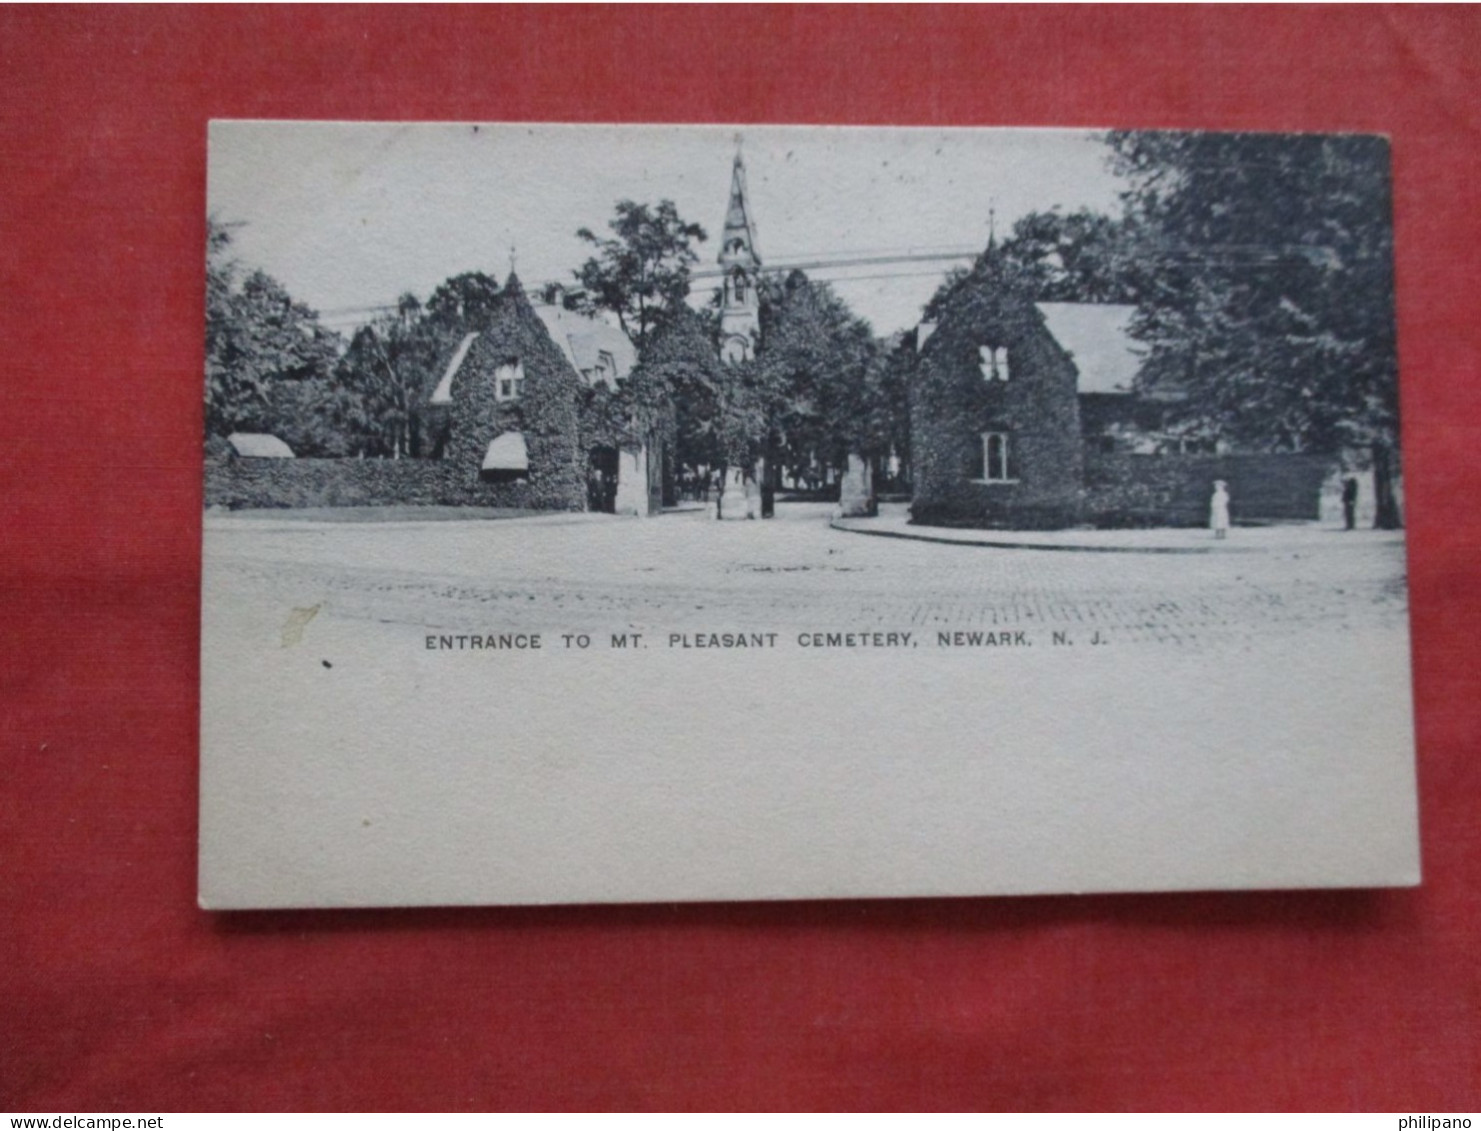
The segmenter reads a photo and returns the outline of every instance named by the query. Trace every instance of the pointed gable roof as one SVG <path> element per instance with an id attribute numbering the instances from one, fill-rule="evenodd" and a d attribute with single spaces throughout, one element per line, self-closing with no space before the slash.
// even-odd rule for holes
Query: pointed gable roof
<path id="1" fill-rule="evenodd" d="M 610 356 L 614 372 L 610 375 L 619 380 L 625 379 L 637 362 L 637 350 L 620 329 L 600 320 L 578 312 L 568 310 L 557 304 L 535 307 L 536 311 L 556 345 L 560 347 L 574 367 L 585 378 L 588 372 L 600 367 L 603 353 Z"/>
<path id="2" fill-rule="evenodd" d="M 738 150 L 734 159 L 730 194 L 722 237 L 719 261 L 723 266 L 738 264 L 749 266 L 759 266 L 761 262 L 756 236 L 756 228 L 750 207 L 743 156 Z"/>
<path id="3" fill-rule="evenodd" d="M 1016 326 L 1022 329 L 1040 323 L 1075 366 L 1079 394 L 1131 394 L 1144 359 L 1129 331 L 1137 308 L 1123 304 L 1065 302 L 1033 302 L 1015 281 L 1006 255 L 991 236 L 987 246 L 968 274 L 960 279 L 945 298 L 934 321 L 923 321 L 917 329 L 917 350 L 941 349 L 937 336 L 978 338 Z"/>
<path id="4" fill-rule="evenodd" d="M 500 300 L 514 300 L 523 299 L 526 307 L 530 306 L 522 284 L 512 267 L 499 296 Z"/>
<path id="5" fill-rule="evenodd" d="M 971 339 L 974 348 L 985 337 L 1015 336 L 1043 322 L 1043 315 L 1012 281 L 1005 256 L 991 239 L 967 274 L 959 279 L 946 295 L 924 334 L 917 334 L 918 349 L 924 354 L 949 350 L 953 341 Z"/>
<path id="6" fill-rule="evenodd" d="M 455 349 L 443 373 L 430 398 L 430 404 L 450 404 L 452 400 L 452 385 L 454 378 L 462 366 L 473 343 L 479 335 L 476 331 L 465 335 Z"/>
<path id="7" fill-rule="evenodd" d="M 535 310 L 517 276 L 512 273 L 494 302 L 490 316 L 480 331 L 464 335 L 452 351 L 438 383 L 429 398 L 429 404 L 454 404 L 470 395 L 473 385 L 492 381 L 497 368 L 513 358 L 519 359 L 526 379 L 534 386 L 554 381 L 579 389 L 581 381 L 566 350 L 552 335 L 546 323 Z"/>
<path id="8" fill-rule="evenodd" d="M 521 358 L 527 378 L 556 377 L 569 378 L 579 386 L 579 378 L 565 352 L 556 342 L 530 301 L 517 275 L 512 270 L 496 301 L 493 316 L 470 348 L 468 364 L 480 366 L 490 371 L 510 357 Z"/>

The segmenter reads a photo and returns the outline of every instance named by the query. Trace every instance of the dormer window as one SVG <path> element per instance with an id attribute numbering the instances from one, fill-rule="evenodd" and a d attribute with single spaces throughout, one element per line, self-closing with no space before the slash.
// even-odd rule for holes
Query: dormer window
<path id="1" fill-rule="evenodd" d="M 500 401 L 518 400 L 524 394 L 525 378 L 522 363 L 519 359 L 510 359 L 496 368 L 494 378 L 495 400 Z"/>
<path id="2" fill-rule="evenodd" d="M 986 381 L 1009 381 L 1008 357 L 1006 347 L 993 347 L 985 345 L 979 347 L 979 370 Z"/>

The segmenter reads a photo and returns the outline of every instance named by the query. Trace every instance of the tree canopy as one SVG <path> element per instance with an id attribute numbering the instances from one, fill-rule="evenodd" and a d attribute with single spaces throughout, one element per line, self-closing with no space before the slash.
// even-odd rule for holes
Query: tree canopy
<path id="1" fill-rule="evenodd" d="M 1332 452 L 1359 444 L 1397 445 L 1398 412 L 1387 143 L 1373 137 L 1139 132 L 1110 135 L 1115 166 L 1133 185 L 1125 196 L 1126 218 L 1137 261 L 1139 310 L 1132 333 L 1149 347 L 1143 382 L 1177 388 L 1186 395 L 1184 411 L 1217 438 L 1269 450 Z"/>
<path id="2" fill-rule="evenodd" d="M 213 219 L 208 220 L 205 349 L 205 422 L 208 435 L 226 436 L 234 431 L 266 431 L 279 435 L 300 454 L 336 454 L 337 418 L 353 410 L 336 384 L 334 369 L 342 340 L 320 324 L 316 313 L 292 298 L 279 282 L 262 271 L 244 269 L 232 256 L 231 228 Z"/>
<path id="3" fill-rule="evenodd" d="M 715 321 L 706 313 L 679 307 L 655 329 L 624 392 L 630 398 L 666 398 L 672 409 L 678 461 L 687 466 L 749 465 L 764 455 L 801 474 L 819 464 L 839 466 L 849 450 L 881 456 L 902 445 L 906 431 L 904 377 L 887 366 L 887 351 L 873 337 L 868 323 L 853 314 L 831 288 L 796 271 L 784 278 L 764 278 L 761 284 L 761 330 L 754 359 L 725 365 L 718 360 Z"/>
<path id="4" fill-rule="evenodd" d="M 501 291 L 500 285 L 494 277 L 482 272 L 465 272 L 447 279 L 434 290 L 419 314 L 418 322 L 426 324 L 429 329 L 443 330 L 450 337 L 478 331 L 487 325 L 495 310 Z M 405 295 L 399 303 L 399 312 L 404 313 L 407 301 L 415 303 L 415 296 Z"/>
<path id="5" fill-rule="evenodd" d="M 731 441 L 722 422 L 730 413 L 725 398 L 730 390 L 721 368 L 711 327 L 696 313 L 682 306 L 653 331 L 627 384 L 642 403 L 662 402 L 671 407 L 676 462 L 689 467 L 714 467 L 740 455 L 728 449 Z"/>
<path id="6" fill-rule="evenodd" d="M 1130 303 L 1135 301 L 1135 280 L 1125 221 L 1085 209 L 1067 213 L 1057 210 L 1031 212 L 1017 220 L 1007 238 L 994 245 L 999 273 L 1007 285 L 1036 302 Z M 922 316 L 929 321 L 939 320 L 950 296 L 971 271 L 966 268 L 954 269 L 928 302 Z"/>
<path id="7" fill-rule="evenodd" d="M 692 245 L 707 238 L 703 227 L 682 220 L 672 200 L 662 200 L 655 206 L 624 200 L 616 204 L 616 215 L 607 225 L 614 235 L 602 239 L 587 228 L 578 229 L 577 236 L 597 251 L 574 273 L 582 288 L 571 305 L 591 315 L 605 310 L 615 315 L 625 333 L 641 350 L 654 327 L 667 313 L 679 310 L 690 292 L 690 269 L 699 259 Z"/>
<path id="8" fill-rule="evenodd" d="M 351 423 L 351 433 L 361 441 L 358 446 L 364 455 L 398 457 L 412 453 L 412 416 L 441 355 L 444 335 L 438 333 L 415 296 L 408 293 L 400 297 L 395 311 L 383 314 L 356 331 L 339 365 L 341 387 L 356 397 L 360 413 Z"/>
<path id="9" fill-rule="evenodd" d="M 1185 414 L 1214 437 L 1266 449 L 1334 453 L 1368 447 L 1377 486 L 1377 526 L 1394 527 L 1401 523 L 1393 485 L 1400 438 L 1394 308 L 1389 150 L 1382 138 L 1348 135 L 1113 133 L 1114 166 L 1133 183 L 1125 195 L 1126 217 L 1141 265 L 1139 313 L 1132 331 L 1150 350 L 1143 381 L 1181 389 Z"/>
<path id="10" fill-rule="evenodd" d="M 808 467 L 814 458 L 838 466 L 851 449 L 868 455 L 887 452 L 891 438 L 879 429 L 879 386 L 883 377 L 882 355 L 868 323 L 854 314 L 827 284 L 810 280 L 799 270 L 763 290 L 761 333 L 753 375 L 758 422 L 756 438 L 796 470 Z"/>

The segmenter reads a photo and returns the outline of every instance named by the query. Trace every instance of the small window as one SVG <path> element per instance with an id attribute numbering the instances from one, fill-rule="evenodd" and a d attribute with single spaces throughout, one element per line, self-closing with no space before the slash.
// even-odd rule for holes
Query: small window
<path id="1" fill-rule="evenodd" d="M 1006 347 L 993 347 L 985 345 L 979 347 L 979 370 L 986 381 L 1007 381 L 1009 377 L 1008 357 Z"/>
<path id="2" fill-rule="evenodd" d="M 983 479 L 989 482 L 1007 482 L 1013 479 L 1010 461 L 1009 436 L 1006 432 L 983 433 L 982 440 Z"/>
<path id="3" fill-rule="evenodd" d="M 522 364 L 517 358 L 506 362 L 497 368 L 494 375 L 494 385 L 496 400 L 503 401 L 517 399 L 524 393 L 524 376 Z"/>
<path id="4" fill-rule="evenodd" d="M 744 275 L 737 271 L 732 277 L 732 294 L 736 302 L 744 302 L 746 297 L 746 283 Z"/>

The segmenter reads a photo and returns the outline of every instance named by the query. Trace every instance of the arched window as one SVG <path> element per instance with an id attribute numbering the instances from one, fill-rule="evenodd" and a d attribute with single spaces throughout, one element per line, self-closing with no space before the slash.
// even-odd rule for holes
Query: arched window
<path id="1" fill-rule="evenodd" d="M 1007 469 L 1007 436 L 1002 433 L 991 433 L 986 436 L 986 450 L 985 455 L 986 477 L 991 480 L 1004 480 L 1008 478 Z"/>
<path id="2" fill-rule="evenodd" d="M 986 381 L 1007 381 L 1009 377 L 1008 357 L 1006 347 L 982 345 L 979 349 L 979 370 Z"/>
<path id="3" fill-rule="evenodd" d="M 740 303 L 745 301 L 746 295 L 746 280 L 743 272 L 738 271 L 732 274 L 732 295 L 735 302 Z"/>
<path id="4" fill-rule="evenodd" d="M 987 482 L 1012 482 L 1014 478 L 1010 449 L 1010 435 L 1006 432 L 990 432 L 981 434 L 981 444 L 974 455 L 971 468 L 971 478 Z"/>
<path id="5" fill-rule="evenodd" d="M 525 377 L 521 361 L 517 359 L 509 359 L 495 369 L 494 380 L 495 400 L 504 401 L 519 399 L 524 391 Z"/>

